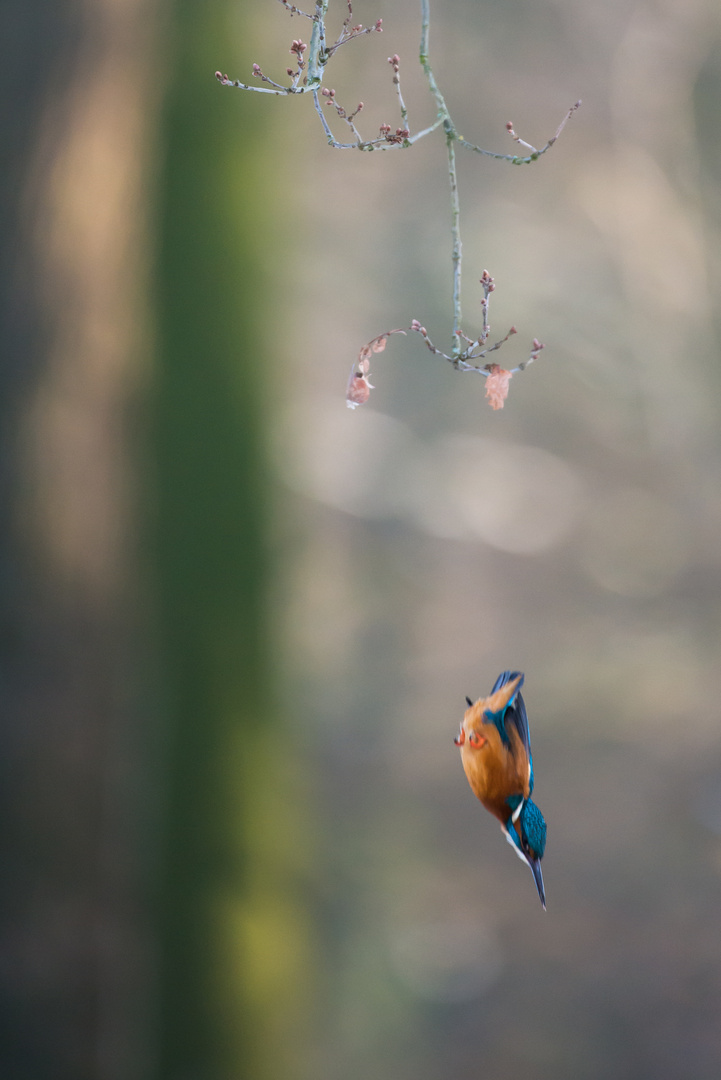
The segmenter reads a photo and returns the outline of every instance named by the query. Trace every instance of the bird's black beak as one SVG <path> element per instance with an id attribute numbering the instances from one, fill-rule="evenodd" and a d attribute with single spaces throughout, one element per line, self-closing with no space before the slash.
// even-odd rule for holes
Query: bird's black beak
<path id="1" fill-rule="evenodd" d="M 546 903 L 545 892 L 540 859 L 536 858 L 532 858 L 527 861 L 533 873 L 534 879 L 537 889 L 544 911 L 546 910 Z"/>

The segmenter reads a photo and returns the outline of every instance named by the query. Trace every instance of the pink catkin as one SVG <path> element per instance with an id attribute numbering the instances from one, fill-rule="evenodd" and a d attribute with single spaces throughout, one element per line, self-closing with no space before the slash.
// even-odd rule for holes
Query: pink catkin
<path id="1" fill-rule="evenodd" d="M 497 363 L 490 366 L 490 372 L 486 379 L 486 388 L 485 392 L 492 409 L 497 410 L 504 408 L 504 402 L 507 397 L 509 388 L 509 383 L 513 373 L 500 367 Z"/>

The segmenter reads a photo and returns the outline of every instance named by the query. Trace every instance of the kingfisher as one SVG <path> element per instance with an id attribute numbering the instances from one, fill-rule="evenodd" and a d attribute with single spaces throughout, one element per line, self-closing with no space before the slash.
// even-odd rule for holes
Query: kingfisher
<path id="1" fill-rule="evenodd" d="M 541 865 L 546 843 L 546 823 L 540 810 L 531 799 L 534 785 L 534 778 L 527 713 L 520 690 L 525 678 L 522 672 L 505 671 L 498 677 L 490 695 L 474 702 L 467 697 L 467 707 L 455 744 L 460 748 L 463 767 L 472 790 L 487 810 L 499 820 L 504 834 L 516 853 L 531 869 L 542 906 L 546 910 L 545 893 Z"/>

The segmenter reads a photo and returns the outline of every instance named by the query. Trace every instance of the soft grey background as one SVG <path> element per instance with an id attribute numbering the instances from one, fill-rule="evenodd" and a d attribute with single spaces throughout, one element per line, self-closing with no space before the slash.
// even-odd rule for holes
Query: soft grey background
<path id="1" fill-rule="evenodd" d="M 504 122 L 540 147 L 576 98 L 584 101 L 555 148 L 533 167 L 510 167 L 459 151 L 466 329 L 478 331 L 481 271 L 495 275 L 490 321 L 499 338 L 513 322 L 520 332 L 498 358 L 514 367 L 535 335 L 547 344 L 538 364 L 514 378 L 504 412 L 489 411 L 480 378 L 451 371 L 413 339 L 395 337 L 372 365 L 372 401 L 353 413 L 339 403 L 354 350 L 379 331 L 421 319 L 437 343 L 447 345 L 450 322 L 450 245 L 443 142 L 438 136 L 402 154 L 329 155 L 303 124 L 305 263 L 314 273 L 293 296 L 293 355 L 274 449 L 290 492 L 283 517 L 290 555 L 279 593 L 280 627 L 292 667 L 286 710 L 315 767 L 312 797 L 324 829 L 318 861 L 333 908 L 319 930 L 328 950 L 326 1054 L 352 1077 L 712 1077 L 721 1068 L 721 845 L 719 602 L 721 547 L 718 210 L 721 178 L 721 25 L 715 4 L 559 2 L 435 4 L 430 45 L 435 72 L 461 133 L 491 150 L 512 150 Z M 536 797 L 548 820 L 547 913 L 541 911 L 532 881 L 469 792 L 451 741 L 468 695 L 487 694 L 499 670 L 524 669 L 536 769 Z M 394 123 L 386 56 L 397 50 L 412 126 L 434 117 L 415 61 L 417 11 L 410 3 L 364 6 L 363 22 L 382 13 L 385 34 L 358 43 L 339 100 Z"/>

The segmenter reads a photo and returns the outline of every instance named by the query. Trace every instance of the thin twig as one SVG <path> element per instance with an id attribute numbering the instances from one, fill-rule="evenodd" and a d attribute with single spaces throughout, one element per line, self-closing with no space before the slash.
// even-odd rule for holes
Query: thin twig
<path id="1" fill-rule="evenodd" d="M 307 89 L 300 87 L 297 90 L 293 87 L 281 87 L 277 89 L 273 89 L 248 85 L 243 83 L 239 80 L 233 80 L 226 74 L 216 71 L 215 74 L 216 79 L 224 86 L 229 86 L 245 90 L 278 96 L 285 96 L 295 93 L 304 93 Z"/>
<path id="2" fill-rule="evenodd" d="M 493 345 L 487 345 L 490 329 L 488 317 L 490 294 L 496 286 L 487 271 L 483 272 L 482 328 L 478 339 L 470 339 L 462 330 L 462 245 L 460 231 L 460 208 L 455 142 L 475 153 L 513 164 L 529 164 L 539 159 L 553 146 L 581 102 L 577 102 L 569 109 L 552 137 L 539 150 L 516 133 L 511 122 L 506 124 L 507 132 L 515 142 L 529 152 L 526 156 L 489 151 L 468 141 L 459 134 L 433 72 L 429 58 L 430 0 L 421 0 L 421 28 L 419 59 L 437 108 L 436 120 L 415 134 L 410 132 L 407 107 L 402 94 L 399 75 L 400 59 L 397 54 L 389 57 L 403 125 L 392 132 L 391 125 L 383 123 L 376 138 L 364 140 L 354 122 L 364 103 L 359 103 L 354 112 L 348 113 L 335 99 L 335 90 L 323 87 L 325 67 L 341 46 L 363 35 L 383 30 L 380 19 L 372 26 L 352 25 L 352 0 L 346 0 L 348 12 L 336 41 L 331 46 L 326 43 L 326 22 L 329 0 L 315 0 L 315 12 L 309 15 L 289 0 L 279 0 L 288 12 L 310 20 L 313 25 L 309 44 L 294 39 L 290 50 L 297 58 L 297 69 L 286 69 L 292 83 L 286 87 L 267 77 L 258 64 L 253 64 L 253 75 L 267 86 L 252 86 L 230 78 L 218 71 L 215 77 L 224 85 L 279 96 L 310 93 L 328 143 L 334 149 L 370 151 L 407 148 L 443 126 L 446 144 L 451 215 L 452 261 L 452 302 L 453 306 L 452 349 L 450 355 L 437 348 L 429 338 L 426 329 L 415 319 L 409 329 L 420 333 L 431 353 L 447 360 L 456 370 L 475 371 L 485 376 L 503 377 L 503 392 L 499 382 L 493 387 L 494 408 L 500 408 L 507 392 L 507 379 L 536 360 L 544 346 L 535 338 L 528 359 L 509 372 L 493 364 L 476 364 L 498 349 L 516 333 L 515 327 Z M 351 128 L 355 141 L 346 144 L 335 138 L 322 107 L 321 95 L 335 108 L 337 115 Z M 365 399 L 371 386 L 367 379 L 368 368 L 361 349 L 360 367 L 352 376 L 356 381 L 354 392 Z M 405 331 L 393 330 L 379 336 L 365 348 L 381 352 L 389 335 Z M 491 396 L 491 382 L 487 394 Z"/>
<path id="3" fill-rule="evenodd" d="M 536 150 L 515 134 L 512 123 L 506 125 L 508 131 L 519 144 L 530 148 L 533 152 L 525 157 L 511 154 L 503 154 L 489 151 L 471 143 L 462 136 L 456 133 L 455 136 L 459 143 L 473 152 L 499 160 L 507 161 L 512 164 L 530 164 L 537 160 L 552 147 L 575 111 L 579 108 L 582 103 L 580 99 L 570 108 L 554 134 L 540 150 Z"/>
<path id="4" fill-rule="evenodd" d="M 409 131 L 408 113 L 402 93 L 400 83 L 400 76 L 399 72 L 400 64 L 400 59 L 397 53 L 387 59 L 393 69 L 393 82 L 396 88 L 399 104 L 401 116 L 403 123 L 403 129 Z"/>
<path id="5" fill-rule="evenodd" d="M 289 2 L 289 0 L 280 0 L 280 3 L 289 11 L 291 15 L 298 14 L 310 20 L 314 20 L 316 15 L 309 14 L 301 10 L 294 4 Z"/>
<path id="6" fill-rule="evenodd" d="M 419 52 L 419 60 L 428 80 L 430 89 L 437 103 L 439 117 L 453 129 L 449 112 L 442 94 L 437 84 L 428 59 L 429 34 L 430 30 L 430 13 L 429 0 L 421 0 L 421 36 Z"/>
<path id="7" fill-rule="evenodd" d="M 410 146 L 421 139 L 434 131 L 443 123 L 443 117 L 438 117 L 434 123 L 428 127 L 418 132 L 414 135 L 410 135 L 406 141 L 406 145 Z"/>
<path id="8" fill-rule="evenodd" d="M 438 108 L 438 120 L 443 123 L 446 139 L 451 208 L 452 254 L 453 276 L 453 325 L 452 332 L 454 357 L 461 354 L 461 325 L 462 319 L 461 298 L 462 248 L 460 233 L 460 209 L 454 146 L 455 132 L 445 100 L 436 82 L 429 59 L 430 8 L 428 0 L 421 0 L 421 37 L 419 49 L 419 58 Z"/>
<path id="9" fill-rule="evenodd" d="M 460 233 L 460 210 L 454 144 L 452 137 L 447 131 L 447 147 L 450 193 L 453 279 L 453 327 L 452 331 L 453 345 L 453 354 L 458 356 L 461 352 L 461 324 L 462 320 L 461 299 L 462 253 L 462 243 Z"/>

